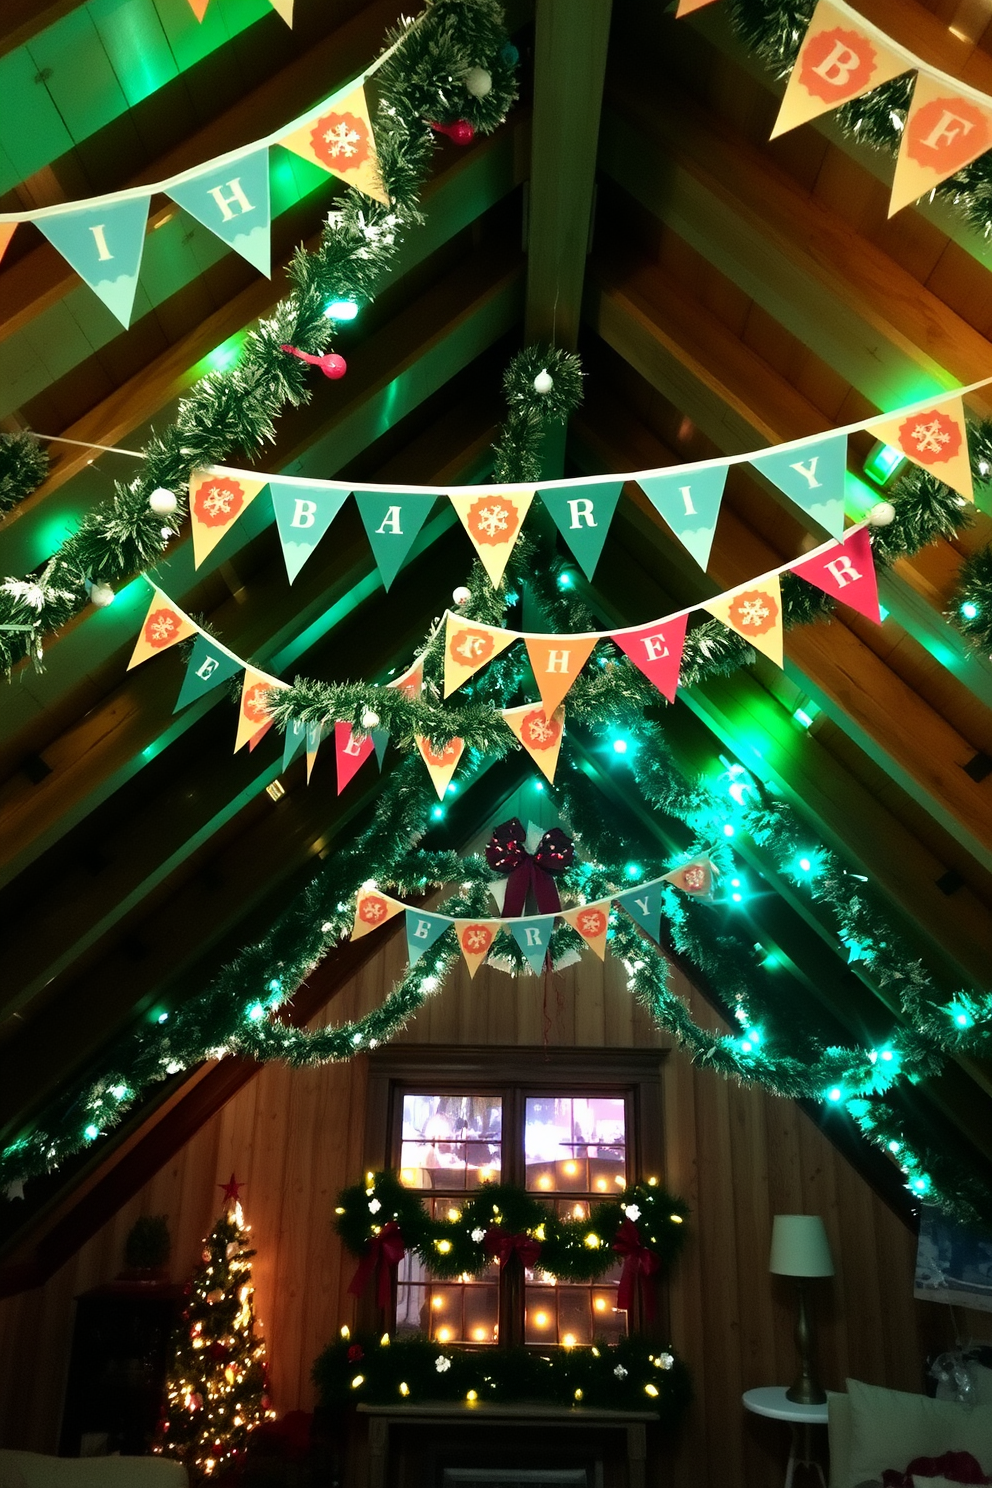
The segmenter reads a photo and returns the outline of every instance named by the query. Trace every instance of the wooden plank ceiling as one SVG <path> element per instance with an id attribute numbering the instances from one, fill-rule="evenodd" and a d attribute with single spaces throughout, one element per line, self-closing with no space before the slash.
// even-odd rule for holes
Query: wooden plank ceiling
<path id="1" fill-rule="evenodd" d="M 986 244 L 934 206 L 885 217 L 887 163 L 844 140 L 829 120 L 767 144 L 780 86 L 740 48 L 721 4 L 679 24 L 651 0 L 584 1 L 512 1 L 508 17 L 523 59 L 524 98 L 500 132 L 462 151 L 442 140 L 425 198 L 428 225 L 408 238 L 395 273 L 342 339 L 349 375 L 282 420 L 265 468 L 313 475 L 443 483 L 483 478 L 500 407 L 500 370 L 526 334 L 580 347 L 587 372 L 585 402 L 563 441 L 547 450 L 547 474 L 641 468 L 795 439 L 991 371 L 992 284 Z M 282 777 L 287 794 L 275 804 L 264 791 L 280 772 L 277 745 L 231 757 L 232 708 L 221 694 L 172 717 L 182 667 L 177 653 L 128 675 L 123 671 L 148 590 L 137 580 L 107 610 L 87 612 L 50 643 L 44 672 L 19 671 L 0 706 L 0 1131 L 7 1142 L 123 1028 L 193 993 L 363 819 L 377 782 L 358 783 L 339 801 L 327 768 L 306 789 L 301 762 Z M 686 769 L 708 768 L 727 750 L 786 794 L 811 827 L 883 890 L 893 914 L 947 984 L 986 978 L 992 955 L 992 782 L 972 762 L 992 752 L 992 667 L 966 648 L 944 617 L 961 559 L 991 538 L 983 515 L 957 541 L 937 543 L 884 578 L 885 623 L 879 630 L 848 614 L 789 636 L 784 674 L 764 663 L 696 688 L 665 714 L 671 741 Z M 291 32 L 263 0 L 214 0 L 200 29 L 183 1 L 19 0 L 0 16 L 0 87 L 20 90 L 25 112 L 0 128 L 1 207 L 16 211 L 157 178 L 259 137 L 328 93 L 364 65 L 404 6 L 393 0 L 298 0 Z M 179 397 L 287 287 L 283 268 L 295 243 L 315 240 L 335 188 L 277 161 L 273 181 L 273 277 L 270 283 L 163 198 L 154 198 L 134 324 L 125 334 L 34 228 L 21 228 L 0 272 L 3 425 L 133 448 L 172 417 Z M 270 517 L 261 502 L 195 574 L 188 538 L 177 540 L 160 569 L 167 590 L 237 651 L 284 675 L 380 678 L 405 661 L 470 559 L 466 539 L 440 505 L 390 594 L 383 594 L 357 514 L 348 507 L 290 592 Z M 709 574 L 703 576 L 631 486 L 619 509 L 589 598 L 608 622 L 633 623 L 700 598 L 794 556 L 809 535 L 766 485 L 741 467 L 732 473 Z M 9 1285 L 40 1276 L 146 1176 L 136 1152 L 158 1162 L 228 1088 L 197 1104 L 200 1071 L 177 1077 L 115 1137 L 60 1176 L 29 1184 L 25 1205 L 0 1203 Z M 753 859 L 763 889 L 740 914 L 748 934 L 779 951 L 783 971 L 846 1038 L 881 1036 L 892 1012 L 837 954 L 836 934 L 764 860 Z M 48 481 L 0 526 L 2 573 L 29 572 L 130 467 L 123 457 L 57 445 Z M 992 91 L 992 41 L 954 39 L 947 4 L 893 0 L 881 22 L 936 62 Z M 917 1096 L 979 1162 L 990 1157 L 990 1070 L 962 1060 Z M 524 770 L 515 762 L 483 776 L 431 835 L 457 847 L 487 823 Z M 629 780 L 598 758 L 589 761 L 608 799 L 643 817 Z M 820 711 L 807 731 L 791 715 L 813 702 Z M 323 1001 L 337 985 L 333 956 L 322 974 Z M 679 843 L 674 823 L 651 822 L 661 841 Z"/>

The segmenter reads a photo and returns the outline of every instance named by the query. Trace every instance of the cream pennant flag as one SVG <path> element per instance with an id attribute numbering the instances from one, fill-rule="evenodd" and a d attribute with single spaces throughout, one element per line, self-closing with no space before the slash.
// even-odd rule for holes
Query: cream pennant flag
<path id="1" fill-rule="evenodd" d="M 280 145 L 388 206 L 389 200 L 381 179 L 373 129 L 364 87 L 360 83 L 346 94 L 332 98 L 304 124 L 279 139 Z"/>
<path id="2" fill-rule="evenodd" d="M 865 426 L 869 433 L 903 455 L 970 501 L 975 501 L 968 450 L 963 402 L 960 395 L 952 395 L 945 398 L 936 398 L 932 405 L 910 415 L 875 421 Z"/>
<path id="3" fill-rule="evenodd" d="M 131 669 L 151 656 L 167 649 L 181 641 L 199 633 L 199 627 L 155 586 L 149 607 L 127 668 Z"/>
<path id="4" fill-rule="evenodd" d="M 377 889 L 361 889 L 357 895 L 354 921 L 350 939 L 357 940 L 387 922 L 406 908 L 403 903 Z"/>
<path id="5" fill-rule="evenodd" d="M 293 25 L 293 18 L 294 0 L 269 0 L 270 5 L 291 29 Z"/>
<path id="6" fill-rule="evenodd" d="M 455 919 L 454 923 L 459 946 L 469 970 L 470 976 L 473 980 L 479 967 L 488 955 L 497 934 L 502 927 L 500 921 Z"/>
<path id="7" fill-rule="evenodd" d="M 488 493 L 476 491 L 451 494 L 450 499 L 472 542 L 493 586 L 498 588 L 507 562 L 519 535 L 523 521 L 534 497 L 534 489 L 515 489 Z"/>
<path id="8" fill-rule="evenodd" d="M 554 636 L 527 635 L 526 647 L 544 708 L 550 718 L 566 695 L 596 644 L 598 637 L 558 635 Z"/>
<path id="9" fill-rule="evenodd" d="M 401 676 L 386 684 L 390 688 L 398 690 L 406 697 L 412 700 L 420 699 L 423 687 L 423 659 L 418 657 Z"/>
<path id="10" fill-rule="evenodd" d="M 829 0 L 819 0 L 789 78 L 772 134 L 772 138 L 868 92 L 885 82 L 907 71 L 911 65 L 906 58 L 883 44 L 874 29 L 860 24 L 851 11 L 840 9 Z"/>
<path id="11" fill-rule="evenodd" d="M 560 707 L 550 718 L 541 705 L 531 703 L 503 711 L 501 715 L 522 746 L 534 760 L 549 782 L 553 783 L 559 755 L 564 724 L 564 708 Z"/>
<path id="12" fill-rule="evenodd" d="M 983 106 L 944 81 L 921 70 L 917 76 L 912 100 L 900 138 L 898 155 L 888 212 L 889 217 L 927 193 L 992 147 L 992 103 Z"/>
<path id="13" fill-rule="evenodd" d="M 189 503 L 191 519 L 194 556 L 194 567 L 198 568 L 268 482 L 265 478 L 259 479 L 247 477 L 241 472 L 222 469 L 212 470 L 196 470 L 191 474 L 189 482 Z"/>
<path id="14" fill-rule="evenodd" d="M 703 607 L 729 627 L 745 638 L 757 649 L 774 661 L 779 667 L 783 667 L 783 629 L 780 581 L 777 572 L 751 581 L 737 589 L 720 595 L 704 603 Z"/>
<path id="15" fill-rule="evenodd" d="M 661 881 L 669 883 L 689 895 L 710 902 L 714 899 L 715 877 L 718 871 L 714 863 L 704 855 L 700 855 L 677 868 L 663 875 Z"/>
<path id="16" fill-rule="evenodd" d="M 240 702 L 238 726 L 234 752 L 238 751 L 258 734 L 270 727 L 273 721 L 267 696 L 271 690 L 288 690 L 288 685 L 247 665 L 245 669 Z"/>
<path id="17" fill-rule="evenodd" d="M 464 620 L 447 612 L 445 627 L 444 672 L 444 697 L 446 698 L 471 678 L 480 668 L 500 654 L 516 637 L 516 633 L 480 623 Z"/>
<path id="18" fill-rule="evenodd" d="M 415 741 L 429 772 L 439 799 L 443 799 L 446 790 L 464 750 L 464 741 L 460 738 L 451 738 L 441 751 L 434 750 L 427 739 L 421 736 L 415 735 Z"/>
<path id="19" fill-rule="evenodd" d="M 597 902 L 560 911 L 561 916 L 586 942 L 595 952 L 601 960 L 605 960 L 607 934 L 611 902 L 609 898 Z"/>

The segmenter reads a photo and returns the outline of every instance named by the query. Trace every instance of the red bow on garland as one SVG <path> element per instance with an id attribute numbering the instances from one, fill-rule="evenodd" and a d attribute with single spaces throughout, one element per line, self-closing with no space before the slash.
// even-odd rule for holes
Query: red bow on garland
<path id="1" fill-rule="evenodd" d="M 388 1308 L 391 1302 L 392 1288 L 392 1279 L 405 1255 L 405 1246 L 398 1224 L 394 1221 L 390 1221 L 372 1238 L 349 1286 L 349 1293 L 360 1295 L 374 1272 L 378 1269 L 377 1290 L 377 1304 L 383 1308 Z"/>
<path id="2" fill-rule="evenodd" d="M 541 1243 L 525 1232 L 511 1233 L 501 1226 L 489 1226 L 483 1240 L 483 1247 L 487 1255 L 498 1258 L 500 1266 L 505 1266 L 514 1254 L 518 1254 L 524 1268 L 532 1268 L 537 1264 L 541 1251 Z"/>
<path id="3" fill-rule="evenodd" d="M 526 831 L 519 819 L 514 818 L 495 829 L 485 852 L 488 865 L 498 872 L 509 875 L 503 907 L 506 916 L 518 916 L 524 912 L 528 892 L 532 887 L 539 913 L 553 913 L 560 910 L 561 903 L 554 877 L 572 865 L 574 858 L 574 844 L 560 827 L 545 832 L 533 856 L 526 849 Z"/>
<path id="4" fill-rule="evenodd" d="M 641 1299 L 647 1319 L 653 1319 L 655 1315 L 655 1300 L 653 1288 L 648 1285 L 649 1278 L 660 1269 L 661 1261 L 657 1253 L 642 1243 L 636 1224 L 626 1217 L 619 1228 L 611 1249 L 624 1258 L 623 1268 L 618 1288 L 617 1301 L 618 1310 L 630 1311 L 634 1302 L 636 1283 L 640 1278 Z"/>

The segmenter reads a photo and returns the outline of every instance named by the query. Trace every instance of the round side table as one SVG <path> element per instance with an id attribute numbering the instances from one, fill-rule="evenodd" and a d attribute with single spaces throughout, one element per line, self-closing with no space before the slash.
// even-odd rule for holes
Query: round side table
<path id="1" fill-rule="evenodd" d="M 797 1466 L 812 1467 L 816 1469 L 822 1485 L 827 1488 L 822 1464 L 813 1453 L 812 1440 L 812 1427 L 828 1425 L 828 1409 L 826 1403 L 809 1405 L 797 1404 L 787 1398 L 786 1387 L 771 1386 L 749 1389 L 742 1397 L 745 1409 L 754 1414 L 786 1422 L 792 1426 L 792 1436 L 784 1488 L 792 1488 L 794 1471 Z"/>

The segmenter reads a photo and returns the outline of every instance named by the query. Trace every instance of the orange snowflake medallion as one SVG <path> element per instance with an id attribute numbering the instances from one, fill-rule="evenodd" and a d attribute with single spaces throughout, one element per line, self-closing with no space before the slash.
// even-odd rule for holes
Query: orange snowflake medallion
<path id="1" fill-rule="evenodd" d="M 754 635 L 763 635 L 774 629 L 779 613 L 779 607 L 775 597 L 768 591 L 744 591 L 735 597 L 729 608 L 728 612 L 731 623 L 743 633 Z"/>
<path id="2" fill-rule="evenodd" d="M 242 711 L 244 716 L 251 721 L 259 723 L 266 722 L 270 716 L 267 701 L 269 683 L 257 683 L 246 691 L 242 700 Z"/>
<path id="3" fill-rule="evenodd" d="M 311 133 L 311 147 L 315 156 L 323 165 L 338 173 L 357 169 L 363 165 L 368 158 L 370 151 L 369 133 L 365 121 L 350 113 L 338 113 L 332 111 L 316 121 Z"/>
<path id="4" fill-rule="evenodd" d="M 561 735 L 562 727 L 560 720 L 553 716 L 549 719 L 543 709 L 537 709 L 524 716 L 521 725 L 521 735 L 524 742 L 532 749 L 542 750 L 552 748 L 558 741 Z"/>
<path id="5" fill-rule="evenodd" d="M 686 867 L 682 872 L 681 877 L 684 890 L 691 893 L 697 893 L 708 892 L 710 887 L 710 877 L 709 870 L 704 865 L 696 864 Z"/>
<path id="6" fill-rule="evenodd" d="M 462 629 L 452 635 L 449 645 L 449 653 L 453 661 L 462 667 L 471 666 L 476 667 L 488 660 L 494 649 L 493 635 L 485 631 L 470 629 Z"/>
<path id="7" fill-rule="evenodd" d="M 193 509 L 202 524 L 210 527 L 225 526 L 236 517 L 244 505 L 244 492 L 241 484 L 232 478 L 218 477 L 206 482 L 198 488 L 193 501 Z"/>
<path id="8" fill-rule="evenodd" d="M 158 649 L 168 646 L 176 639 L 181 627 L 180 617 L 173 611 L 166 609 L 154 610 L 148 617 L 143 628 L 143 638 L 148 645 Z"/>
<path id="9" fill-rule="evenodd" d="M 591 940 L 595 939 L 604 933 L 607 927 L 607 917 L 605 913 L 597 908 L 590 910 L 584 910 L 577 916 L 577 928 L 584 937 Z"/>
<path id="10" fill-rule="evenodd" d="M 388 905 L 386 901 L 381 895 L 370 893 L 363 897 L 358 907 L 358 916 L 364 922 L 371 925 L 375 925 L 382 922 L 388 913 Z"/>
<path id="11" fill-rule="evenodd" d="M 469 509 L 467 520 L 469 531 L 477 543 L 489 546 L 498 546 L 513 540 L 520 525 L 518 508 L 512 500 L 500 494 L 493 494 L 476 500 Z"/>
<path id="12" fill-rule="evenodd" d="M 485 924 L 473 924 L 463 927 L 461 942 L 463 950 L 471 954 L 484 954 L 489 950 L 494 937 L 492 928 Z"/>
<path id="13" fill-rule="evenodd" d="M 440 768 L 454 764 L 457 760 L 459 753 L 458 747 L 459 741 L 453 738 L 440 752 L 434 752 L 429 744 L 425 743 L 423 753 L 424 760 L 429 766 Z"/>
<path id="14" fill-rule="evenodd" d="M 904 452 L 915 461 L 925 465 L 931 465 L 950 460 L 958 454 L 962 446 L 962 434 L 959 424 L 952 418 L 936 409 L 932 409 L 909 417 L 899 428 L 899 443 Z"/>

